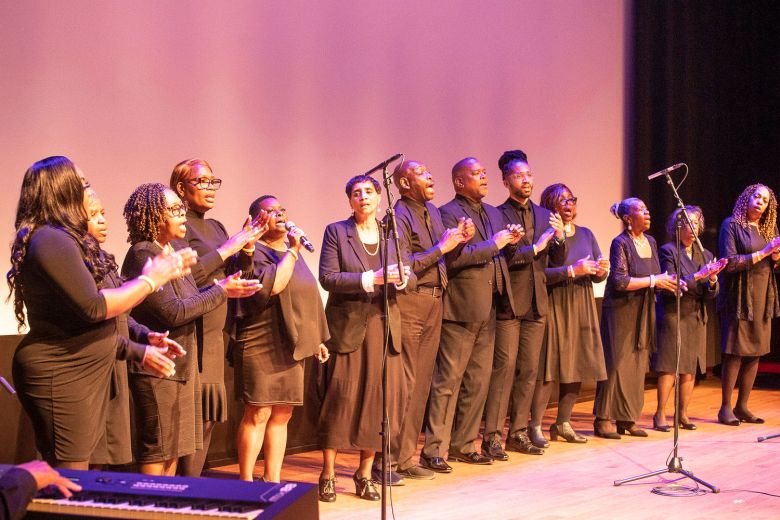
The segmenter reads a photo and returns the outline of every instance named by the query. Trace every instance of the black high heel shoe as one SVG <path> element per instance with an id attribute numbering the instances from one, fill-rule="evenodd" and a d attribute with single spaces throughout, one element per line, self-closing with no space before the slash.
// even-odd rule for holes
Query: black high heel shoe
<path id="1" fill-rule="evenodd" d="M 741 422 L 752 423 L 757 424 L 761 424 L 765 423 L 765 420 L 752 414 L 752 412 L 745 413 L 741 413 L 734 409 L 733 412 L 736 418 Z"/>
<path id="2" fill-rule="evenodd" d="M 729 417 L 722 413 L 722 409 L 718 414 L 718 422 L 725 425 L 732 426 L 740 426 L 740 420 L 735 417 Z"/>
<path id="3" fill-rule="evenodd" d="M 638 427 L 635 422 L 627 421 L 617 421 L 616 424 L 617 433 L 622 435 L 627 434 L 631 436 L 644 437 L 649 437 L 646 431 Z"/>
<path id="4" fill-rule="evenodd" d="M 607 439 L 621 439 L 621 436 L 616 432 L 608 432 L 601 429 L 600 425 L 609 424 L 611 425 L 610 421 L 602 419 L 596 419 L 593 424 L 594 428 L 594 434 L 595 436 Z"/>
<path id="5" fill-rule="evenodd" d="M 381 499 L 380 495 L 376 489 L 374 484 L 370 478 L 359 477 L 356 472 L 353 476 L 353 480 L 355 484 L 356 491 L 355 492 L 359 498 L 371 501 L 377 501 Z"/>
<path id="6" fill-rule="evenodd" d="M 570 443 L 585 443 L 589 440 L 583 436 L 578 434 L 572 427 L 568 421 L 560 423 L 553 423 L 550 427 L 550 436 L 551 440 L 556 441 L 560 435 L 561 437 Z"/>
<path id="7" fill-rule="evenodd" d="M 335 485 L 336 480 L 335 476 L 326 478 L 320 477 L 318 484 L 318 492 L 319 500 L 325 502 L 335 502 L 336 498 L 336 494 Z"/>
<path id="8" fill-rule="evenodd" d="M 664 432 L 670 432 L 671 428 L 668 424 L 664 425 L 660 425 L 658 424 L 656 416 L 653 416 L 653 429 L 657 431 Z M 680 424 L 682 425 L 682 421 Z"/>

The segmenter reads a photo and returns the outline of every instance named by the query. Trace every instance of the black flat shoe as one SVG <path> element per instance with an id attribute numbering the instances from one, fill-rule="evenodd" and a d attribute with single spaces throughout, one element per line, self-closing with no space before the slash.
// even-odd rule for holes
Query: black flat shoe
<path id="1" fill-rule="evenodd" d="M 327 478 L 320 477 L 318 485 L 318 492 L 319 500 L 324 502 L 328 502 L 330 503 L 335 502 L 336 498 L 335 484 L 336 480 L 335 476 Z"/>
<path id="2" fill-rule="evenodd" d="M 668 424 L 660 425 L 659 425 L 655 416 L 653 416 L 653 429 L 657 431 L 664 432 L 670 432 L 671 428 Z"/>
<path id="3" fill-rule="evenodd" d="M 749 412 L 749 414 L 738 413 L 736 409 L 733 411 L 736 418 L 741 422 L 757 424 L 764 424 L 765 420 L 762 418 L 756 416 Z"/>
<path id="4" fill-rule="evenodd" d="M 594 421 L 594 434 L 595 436 L 607 439 L 621 439 L 621 436 L 616 432 L 608 432 L 603 430 L 599 425 L 607 424 L 611 425 L 610 421 L 606 420 L 598 420 L 598 419 Z"/>
<path id="5" fill-rule="evenodd" d="M 494 460 L 503 461 L 507 461 L 509 458 L 508 454 L 505 452 L 500 442 L 496 437 L 488 441 L 483 441 L 481 445 L 482 453 L 484 456 L 492 458 Z"/>
<path id="6" fill-rule="evenodd" d="M 681 420 L 680 419 L 679 426 L 681 428 L 687 430 L 696 430 L 697 428 L 696 424 L 689 422 Z"/>
<path id="7" fill-rule="evenodd" d="M 635 422 L 617 421 L 616 424 L 617 433 L 623 435 L 627 434 L 631 436 L 642 437 L 649 437 L 646 431 L 638 427 Z"/>
<path id="8" fill-rule="evenodd" d="M 376 489 L 374 484 L 371 479 L 363 477 L 359 477 L 356 472 L 353 476 L 353 480 L 355 484 L 355 494 L 360 498 L 365 500 L 374 501 L 380 500 L 380 495 Z"/>
<path id="9" fill-rule="evenodd" d="M 492 458 L 480 454 L 476 452 L 465 453 L 450 449 L 448 455 L 448 460 L 463 462 L 476 465 L 488 465 L 492 464 L 493 460 Z"/>
<path id="10" fill-rule="evenodd" d="M 429 458 L 422 455 L 420 457 L 420 465 L 433 471 L 439 473 L 452 473 L 452 467 L 441 457 L 431 457 Z"/>

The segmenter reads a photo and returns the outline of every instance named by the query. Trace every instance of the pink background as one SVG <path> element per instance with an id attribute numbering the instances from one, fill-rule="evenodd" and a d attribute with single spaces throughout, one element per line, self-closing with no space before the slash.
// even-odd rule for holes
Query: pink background
<path id="1" fill-rule="evenodd" d="M 594 229 L 605 254 L 619 226 L 606 209 L 623 196 L 624 160 L 625 7 L 623 1 L 345 1 L 339 2 L 269 1 L 191 2 L 167 1 L 90 2 L 76 1 L 5 2 L 0 17 L 0 122 L 0 166 L 6 180 L 0 203 L 1 236 L 9 244 L 21 177 L 31 163 L 48 155 L 66 154 L 81 166 L 106 204 L 111 229 L 107 248 L 121 260 L 128 246 L 121 208 L 132 189 L 142 182 L 166 182 L 175 163 L 196 155 L 207 159 L 224 182 L 212 215 L 233 231 L 239 226 L 250 202 L 259 194 L 275 193 L 318 248 L 325 224 L 348 216 L 344 181 L 397 152 L 427 163 L 437 181 L 437 205 L 451 199 L 450 166 L 465 156 L 477 156 L 489 170 L 491 189 L 486 201 L 497 205 L 507 196 L 495 161 L 506 148 L 524 148 L 536 175 L 535 201 L 546 184 L 565 181 L 580 199 L 578 222 Z M 17 333 L 9 306 L 0 311 L 0 334 Z M 317 253 L 306 258 L 316 274 Z M 7 248 L 1 268 L 9 269 Z"/>

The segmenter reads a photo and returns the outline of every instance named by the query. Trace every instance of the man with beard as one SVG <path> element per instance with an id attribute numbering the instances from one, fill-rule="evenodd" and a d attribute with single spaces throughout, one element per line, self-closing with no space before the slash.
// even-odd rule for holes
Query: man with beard
<path id="1" fill-rule="evenodd" d="M 534 178 L 525 153 L 520 150 L 504 152 L 498 162 L 510 198 L 498 207 L 508 223 L 523 225 L 525 235 L 511 259 L 509 269 L 511 291 L 515 305 L 515 314 L 499 312 L 497 317 L 494 359 L 485 413 L 486 422 L 482 446 L 483 454 L 498 460 L 509 460 L 500 442 L 511 392 L 510 427 L 505 449 L 541 456 L 549 444 L 542 435 L 540 424 L 528 429 L 528 422 L 537 376 L 540 355 L 544 334 L 547 309 L 547 290 L 544 270 L 548 263 L 548 253 L 562 262 L 565 257 L 563 224 L 560 217 L 530 201 Z"/>
<path id="2" fill-rule="evenodd" d="M 416 289 L 408 293 L 399 293 L 397 299 L 403 326 L 402 332 L 404 376 L 408 398 L 399 435 L 390 441 L 391 459 L 399 475 L 391 474 L 391 484 L 400 485 L 402 476 L 414 479 L 432 479 L 435 474 L 429 469 L 415 464 L 412 459 L 416 452 L 440 339 L 442 315 L 442 298 L 448 282 L 444 255 L 470 239 L 474 233 L 474 223 L 462 216 L 455 227 L 445 229 L 439 210 L 430 202 L 434 196 L 434 184 L 432 174 L 422 162 L 408 160 L 397 166 L 393 174 L 394 182 L 402 197 L 394 206 L 400 236 L 411 253 L 410 266 L 417 277 Z M 380 479 L 379 468 L 374 467 L 374 479 Z"/>
<path id="3" fill-rule="evenodd" d="M 492 361 L 497 306 L 504 312 L 514 315 L 507 263 L 500 250 L 517 242 L 524 236 L 520 225 L 507 226 L 502 214 L 494 207 L 482 202 L 488 191 L 486 170 L 476 158 L 470 157 L 457 162 L 451 171 L 456 197 L 440 208 L 444 226 L 456 228 L 461 218 L 470 218 L 475 225 L 475 235 L 466 243 L 458 246 L 446 255 L 448 283 L 443 302 L 443 319 L 439 349 L 432 381 L 424 447 L 420 459 L 422 465 L 437 472 L 449 473 L 452 469 L 442 456 L 449 445 L 449 459 L 472 464 L 492 464 L 492 458 L 479 454 L 473 444 L 477 437 L 487 394 Z"/>

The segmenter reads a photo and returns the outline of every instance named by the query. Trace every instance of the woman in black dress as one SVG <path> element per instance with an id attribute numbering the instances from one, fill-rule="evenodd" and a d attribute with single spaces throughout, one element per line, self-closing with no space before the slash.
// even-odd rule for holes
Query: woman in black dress
<path id="1" fill-rule="evenodd" d="M 600 249 L 592 232 L 588 228 L 573 224 L 577 210 L 577 199 L 566 185 L 558 183 L 547 187 L 541 195 L 541 206 L 561 216 L 566 234 L 566 258 L 560 266 L 552 264 L 545 270 L 549 299 L 546 335 L 542 350 L 537 385 L 534 395 L 531 424 L 540 425 L 549 400 L 554 381 L 559 383 L 558 411 L 556 421 L 550 428 L 551 439 L 556 440 L 559 436 L 569 442 L 584 443 L 588 439 L 577 433 L 570 424 L 572 410 L 580 391 L 581 381 L 600 381 L 606 378 L 603 349 L 600 335 L 593 283 L 604 282 L 609 272 L 609 260 L 602 257 Z"/>
<path id="2" fill-rule="evenodd" d="M 112 374 L 105 432 L 90 459 L 90 469 L 99 469 L 106 465 L 125 465 L 132 462 L 129 391 L 128 385 L 127 364 L 128 353 L 124 343 L 119 344 L 123 347 L 118 351 Z M 136 322 L 126 312 L 116 318 L 117 328 L 119 335 L 136 342 L 155 346 L 172 359 L 181 355 L 186 355 L 181 346 L 169 338 L 167 333 L 152 332 L 146 327 Z M 88 200 L 87 208 L 88 224 L 88 232 L 101 246 L 107 239 L 108 228 L 103 205 L 92 187 L 86 189 Z M 122 280 L 118 273 L 114 257 L 100 248 L 105 260 L 113 264 L 113 269 L 107 273 L 102 285 L 109 288 L 121 287 Z M 167 360 L 166 364 L 173 368 L 173 363 Z M 149 351 L 159 355 L 158 350 Z"/>
<path id="3" fill-rule="evenodd" d="M 718 291 L 717 274 L 726 266 L 727 260 L 714 261 L 714 255 L 708 250 L 700 250 L 695 244 L 695 238 L 705 226 L 701 208 L 697 206 L 685 206 L 694 228 L 695 236 L 688 224 L 682 223 L 680 230 L 680 240 L 684 253 L 680 261 L 680 274 L 687 288 L 682 294 L 680 305 L 680 329 L 681 347 L 679 365 L 676 352 L 677 336 L 677 307 L 674 293 L 662 293 L 659 307 L 657 352 L 653 356 L 653 368 L 658 374 L 657 396 L 658 404 L 653 420 L 653 429 L 664 432 L 671 431 L 667 423 L 665 408 L 672 390 L 676 371 L 680 373 L 680 427 L 691 430 L 697 427 L 689 421 L 687 410 L 692 394 L 697 370 L 704 372 L 706 368 L 706 325 L 708 318 L 706 310 L 706 300 L 715 298 Z M 677 248 L 673 240 L 661 247 L 660 254 L 661 270 L 676 274 Z M 670 216 L 667 222 L 667 233 L 674 240 L 676 224 L 681 217 L 681 211 L 678 207 Z"/>
<path id="4" fill-rule="evenodd" d="M 328 382 L 320 416 L 321 444 L 323 448 L 323 467 L 319 482 L 320 501 L 335 501 L 335 462 L 338 449 L 360 449 L 360 464 L 353 476 L 357 496 L 367 500 L 379 500 L 380 496 L 371 480 L 371 467 L 376 452 L 381 450 L 382 386 L 383 334 L 383 290 L 389 291 L 391 343 L 386 359 L 388 382 L 387 402 L 391 437 L 399 432 L 404 398 L 402 380 L 400 313 L 395 300 L 396 284 L 400 282 L 400 272 L 397 264 L 390 265 L 387 274 L 388 287 L 384 287 L 380 233 L 380 224 L 375 217 L 382 189 L 376 180 L 367 176 L 357 176 L 348 181 L 345 189 L 354 215 L 350 219 L 329 224 L 325 230 L 319 268 L 321 286 L 330 293 L 325 309 L 331 339 L 326 343 L 332 356 L 327 364 Z M 394 248 L 390 246 L 388 255 L 391 261 L 396 257 Z M 407 282 L 411 283 L 408 266 L 404 266 Z"/>
<path id="5" fill-rule="evenodd" d="M 195 323 L 197 318 L 223 304 L 227 297 L 244 297 L 255 293 L 259 288 L 258 280 L 242 280 L 237 272 L 199 291 L 191 275 L 164 285 L 132 311 L 131 315 L 139 322 L 152 329 L 163 330 L 169 329 L 171 338 L 181 344 L 188 354 L 176 360 L 176 372 L 170 379 L 159 379 L 140 372 L 134 364 L 129 366 L 130 386 L 134 401 L 137 438 L 136 457 L 142 473 L 175 475 L 178 457 L 193 454 L 202 444 L 202 430 L 200 384 L 196 363 L 198 355 Z M 140 185 L 127 200 L 124 212 L 132 245 L 125 258 L 122 269 L 123 276 L 131 276 L 142 268 L 150 256 L 174 249 L 170 241 L 183 238 L 186 232 L 186 206 L 173 191 L 158 183 Z"/>
<path id="6" fill-rule="evenodd" d="M 241 300 L 231 300 L 228 331 L 231 335 L 231 348 L 235 371 L 236 393 L 244 403 L 244 411 L 237 435 L 238 459 L 241 480 L 251 481 L 257 458 L 262 448 L 265 462 L 263 480 L 279 483 L 287 439 L 287 426 L 295 406 L 302 406 L 304 401 L 304 359 L 316 356 L 321 363 L 328 359 L 328 351 L 323 343 L 330 337 L 316 279 L 300 256 L 302 231 L 296 227 L 286 230 L 287 217 L 285 210 L 274 196 L 267 195 L 254 200 L 249 210 L 252 218 L 263 212 L 269 215 L 268 229 L 251 250 L 245 250 L 246 255 L 253 257 L 253 267 L 244 270 L 248 275 L 261 281 L 263 289 L 252 297 Z"/>
<path id="7" fill-rule="evenodd" d="M 637 198 L 628 198 L 610 208 L 614 216 L 623 222 L 626 230 L 612 240 L 610 251 L 611 272 L 608 277 L 603 302 L 601 333 L 608 379 L 598 383 L 594 407 L 594 432 L 596 436 L 618 440 L 621 434 L 646 437 L 647 433 L 635 425 L 644 404 L 644 383 L 649 361 L 649 355 L 655 348 L 655 288 L 674 292 L 676 285 L 676 276 L 661 272 L 656 243 L 653 237 L 644 233 L 650 226 L 650 214 L 644 202 Z M 612 425 L 612 419 L 617 421 L 617 432 Z"/>
<path id="8" fill-rule="evenodd" d="M 199 261 L 192 269 L 192 275 L 199 290 L 213 285 L 213 280 L 225 278 L 225 261 L 238 252 L 251 240 L 255 240 L 261 231 L 259 221 L 251 225 L 245 224 L 241 231 L 229 238 L 224 226 L 217 220 L 205 218 L 205 213 L 214 208 L 216 193 L 223 181 L 215 177 L 210 165 L 203 159 L 193 158 L 181 162 L 174 167 L 169 185 L 187 205 L 185 242 L 198 254 Z M 179 474 L 189 476 L 200 476 L 206 460 L 213 428 L 216 423 L 226 421 L 228 408 L 224 380 L 224 367 L 225 347 L 223 337 L 228 305 L 224 303 L 196 319 L 198 358 L 198 366 L 201 388 L 203 431 L 203 447 L 179 461 Z"/>
<path id="9" fill-rule="evenodd" d="M 761 184 L 756 184 L 746 187 L 735 203 L 732 215 L 723 221 L 719 236 L 719 249 L 722 256 L 728 259 L 728 265 L 721 275 L 722 288 L 718 300 L 718 309 L 721 321 L 722 363 L 722 402 L 718 415 L 719 422 L 736 427 L 740 422 L 763 423 L 763 419 L 754 415 L 748 408 L 748 400 L 757 373 L 759 357 L 770 351 L 771 326 L 772 318 L 780 316 L 780 305 L 775 274 L 780 258 L 780 239 L 777 227 L 777 200 L 771 189 Z M 731 408 L 731 392 L 739 379 L 739 392 L 736 407 Z"/>
<path id="10" fill-rule="evenodd" d="M 117 334 L 116 317 L 131 309 L 159 286 L 182 273 L 192 259 L 190 255 L 159 256 L 139 271 L 140 277 L 113 288 L 99 288 L 112 268 L 101 254 L 97 241 L 88 234 L 84 186 L 76 166 L 67 157 L 55 156 L 36 162 L 25 173 L 15 220 L 16 234 L 11 253 L 11 268 L 6 276 L 14 299 L 14 309 L 20 329 L 29 323 L 29 331 L 16 349 L 13 361 L 13 375 L 21 403 L 33 424 L 37 449 L 51 465 L 85 470 L 105 428 L 109 389 L 114 361 L 119 350 L 126 350 L 129 358 L 137 360 L 163 378 L 173 371 L 173 363 L 142 345 L 130 342 Z"/>

